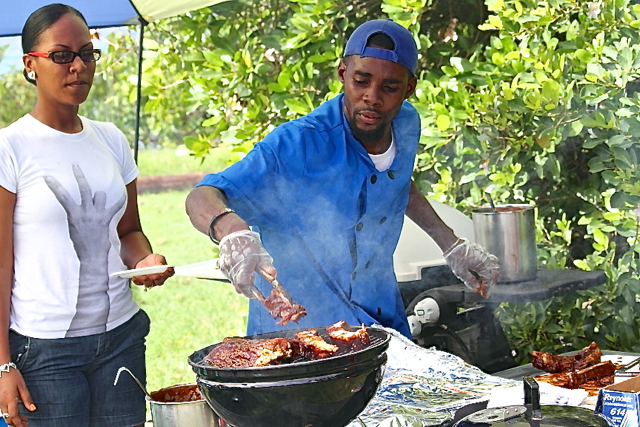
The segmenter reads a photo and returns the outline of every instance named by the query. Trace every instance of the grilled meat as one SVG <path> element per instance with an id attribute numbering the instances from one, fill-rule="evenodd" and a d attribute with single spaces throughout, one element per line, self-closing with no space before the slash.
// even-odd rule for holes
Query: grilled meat
<path id="1" fill-rule="evenodd" d="M 285 363 L 294 359 L 300 354 L 300 345 L 298 341 L 282 338 L 254 340 L 238 337 L 227 337 L 219 344 L 204 358 L 204 362 L 218 368 L 239 367 L 258 367 Z"/>
<path id="2" fill-rule="evenodd" d="M 545 376 L 544 380 L 553 385 L 565 388 L 575 389 L 587 384 L 593 385 L 595 383 L 606 385 L 611 383 L 617 366 L 610 361 L 605 361 L 579 370 L 573 371 L 555 373 Z"/>
<path id="3" fill-rule="evenodd" d="M 533 351 L 533 367 L 547 371 L 549 374 L 537 376 L 536 379 L 560 387 L 572 389 L 581 388 L 586 390 L 592 395 L 597 394 L 600 388 L 613 383 L 616 369 L 619 367 L 610 361 L 601 362 L 602 353 L 597 344 L 593 341 L 589 346 L 584 348 L 579 352 L 570 356 L 559 356 L 548 353 Z"/>
<path id="4" fill-rule="evenodd" d="M 365 326 L 354 332 L 348 331 L 346 322 L 341 321 L 327 328 L 328 335 L 326 339 L 319 335 L 317 329 L 310 329 L 296 333 L 294 339 L 281 338 L 261 339 L 254 339 L 239 337 L 227 337 L 212 349 L 202 362 L 218 368 L 232 368 L 257 367 L 289 363 L 296 361 L 320 359 L 362 349 L 371 341 Z"/>
<path id="5" fill-rule="evenodd" d="M 370 343 L 370 338 L 364 325 L 359 329 L 353 332 L 345 329 L 347 325 L 345 321 L 340 321 L 326 328 L 329 337 L 335 340 L 337 345 L 342 349 L 349 351 L 357 351 L 362 349 Z"/>
<path id="6" fill-rule="evenodd" d="M 532 352 L 533 359 L 531 364 L 535 367 L 550 373 L 564 372 L 578 370 L 594 364 L 600 363 L 601 359 L 602 353 L 597 344 L 593 341 L 590 345 L 574 355 L 568 356 L 560 356 L 545 352 L 535 351 Z"/>
<path id="7" fill-rule="evenodd" d="M 312 329 L 300 332 L 295 335 L 296 339 L 298 339 L 301 344 L 302 353 L 309 358 L 313 360 L 318 359 L 325 358 L 339 351 L 339 347 L 335 345 L 327 343 L 322 337 L 320 337 L 315 329 Z"/>
<path id="8" fill-rule="evenodd" d="M 281 292 L 274 288 L 269 296 L 262 302 L 274 319 L 282 319 L 277 322 L 278 325 L 286 325 L 289 321 L 293 321 L 297 323 L 299 319 L 307 315 L 305 308 L 299 304 L 291 303 Z"/>

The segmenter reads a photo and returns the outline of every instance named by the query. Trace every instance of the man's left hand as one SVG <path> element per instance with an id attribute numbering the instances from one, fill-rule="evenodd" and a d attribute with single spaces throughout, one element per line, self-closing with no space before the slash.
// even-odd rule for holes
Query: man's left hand
<path id="1" fill-rule="evenodd" d="M 489 253 L 481 246 L 464 239 L 459 239 L 456 243 L 443 254 L 445 260 L 450 267 L 453 273 L 469 288 L 480 293 L 482 297 L 488 298 L 491 288 L 496 284 L 500 271 L 500 265 L 497 257 Z"/>

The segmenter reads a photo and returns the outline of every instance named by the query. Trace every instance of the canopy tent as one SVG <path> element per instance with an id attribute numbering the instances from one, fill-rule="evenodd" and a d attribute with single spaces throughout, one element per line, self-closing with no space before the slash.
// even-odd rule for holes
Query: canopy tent
<path id="1" fill-rule="evenodd" d="M 91 28 L 98 28 L 113 27 L 136 24 L 140 26 L 139 37 L 140 43 L 138 67 L 138 80 L 135 125 L 134 156 L 137 160 L 138 149 L 141 91 L 142 63 L 142 45 L 144 30 L 146 24 L 221 2 L 226 0 L 85 0 L 22 0 L 18 1 L 12 1 L 10 6 L 3 8 L 3 12 L 0 16 L 0 37 L 20 35 L 25 21 L 32 12 L 45 5 L 57 2 L 64 3 L 77 9 L 83 14 Z"/>

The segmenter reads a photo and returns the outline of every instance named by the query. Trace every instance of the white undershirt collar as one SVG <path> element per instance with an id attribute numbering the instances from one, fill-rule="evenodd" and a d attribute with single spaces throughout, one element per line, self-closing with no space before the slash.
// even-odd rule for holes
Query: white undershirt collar
<path id="1" fill-rule="evenodd" d="M 397 148 L 394 140 L 393 131 L 391 134 L 391 143 L 388 149 L 384 153 L 380 154 L 374 154 L 368 153 L 375 166 L 377 170 L 381 172 L 386 170 L 390 167 L 394 160 L 397 153 Z"/>

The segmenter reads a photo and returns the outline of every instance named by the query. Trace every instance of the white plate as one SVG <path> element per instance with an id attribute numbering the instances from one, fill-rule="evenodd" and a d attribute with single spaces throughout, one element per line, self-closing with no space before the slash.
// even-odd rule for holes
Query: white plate
<path id="1" fill-rule="evenodd" d="M 218 259 L 213 259 L 205 261 L 176 267 L 175 268 L 175 276 L 190 277 L 205 279 L 220 280 L 224 281 L 228 280 L 218 267 Z"/>
<path id="2" fill-rule="evenodd" d="M 111 276 L 119 276 L 123 278 L 129 278 L 146 275 L 153 274 L 158 274 L 162 273 L 168 269 L 166 268 L 173 267 L 172 265 L 156 265 L 158 266 L 153 266 L 141 268 L 122 271 L 111 274 Z"/>

